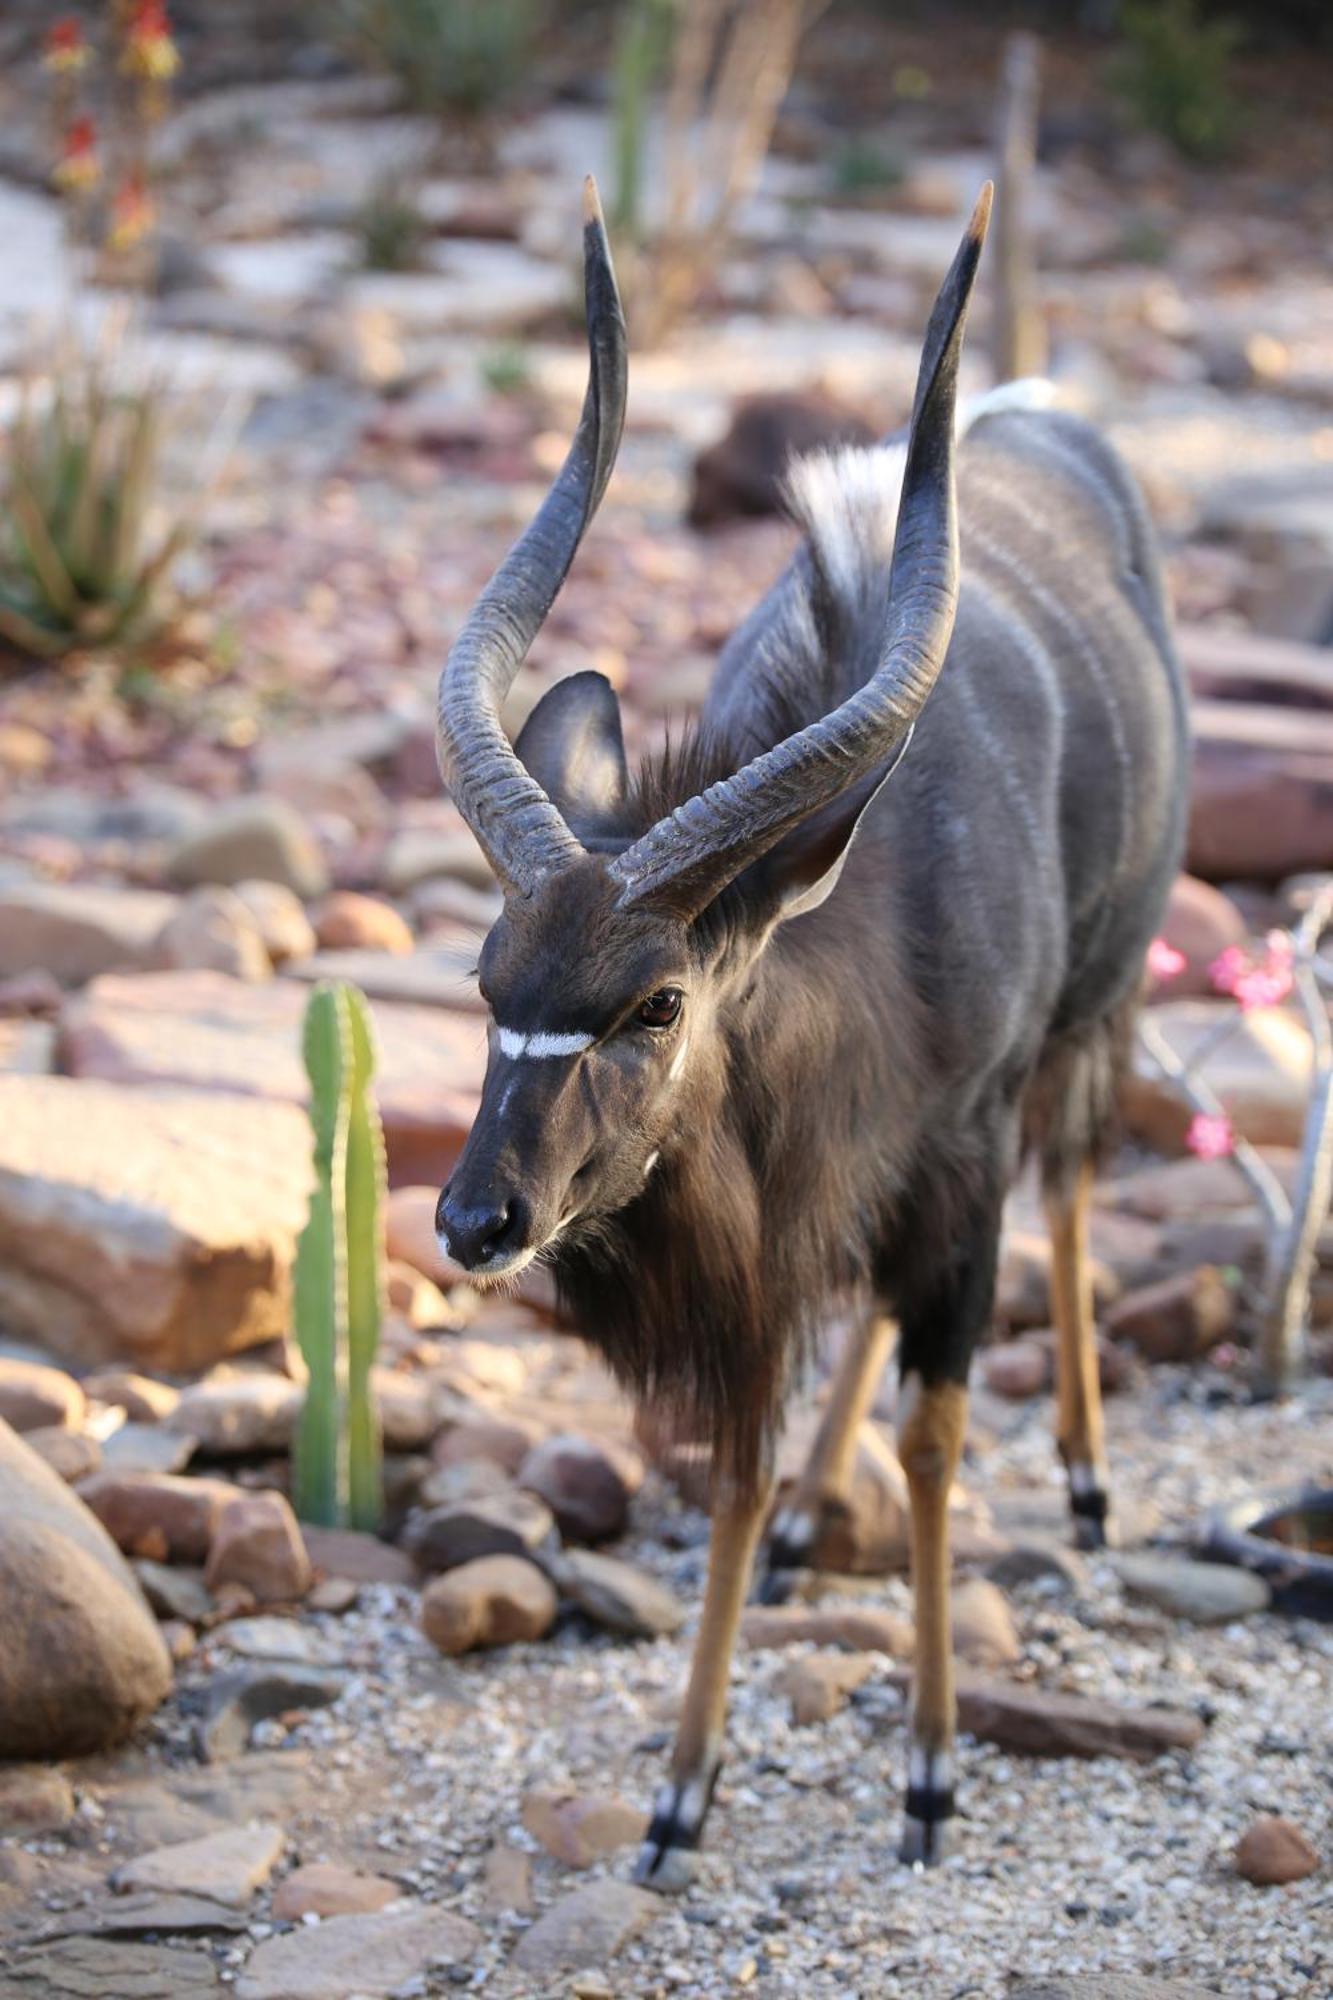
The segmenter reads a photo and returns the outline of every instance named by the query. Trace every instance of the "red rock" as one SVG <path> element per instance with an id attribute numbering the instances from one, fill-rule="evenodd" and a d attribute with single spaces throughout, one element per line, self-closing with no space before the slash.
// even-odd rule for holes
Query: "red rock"
<path id="1" fill-rule="evenodd" d="M 420 1614 L 425 1635 L 445 1654 L 453 1656 L 473 1649 L 541 1639 L 550 1628 L 557 1612 L 556 1592 L 545 1575 L 534 1565 L 517 1556 L 499 1555 L 477 1559 L 438 1578 L 423 1591 Z"/>
<path id="2" fill-rule="evenodd" d="M 272 1898 L 272 1916 L 276 1922 L 299 1922 L 313 1913 L 321 1918 L 380 1910 L 404 1895 L 399 1885 L 389 1879 L 327 1862 L 317 1862 L 300 1866 L 279 1885 Z"/>
<path id="3" fill-rule="evenodd" d="M 642 1839 L 647 1830 L 648 1814 L 616 1795 L 599 1793 L 580 1795 L 535 1790 L 525 1794 L 521 1809 L 522 1824 L 554 1858 L 570 1868 L 583 1869 Z"/>
<path id="4" fill-rule="evenodd" d="M 62 1370 L 39 1363 L 0 1356 L 0 1418 L 21 1433 L 53 1426 L 78 1428 L 86 1414 L 86 1397 L 78 1383 Z"/>
<path id="5" fill-rule="evenodd" d="M 1258 1886 L 1278 1886 L 1303 1880 L 1318 1869 L 1320 1858 L 1318 1852 L 1303 1831 L 1287 1818 L 1277 1815 L 1263 1815 L 1254 1820 L 1237 1843 L 1234 1859 L 1237 1872 L 1247 1881 Z"/>
<path id="6" fill-rule="evenodd" d="M 994 1394 L 1017 1400 L 1043 1393 L 1051 1386 L 1053 1372 L 1051 1355 L 1043 1343 L 1028 1336 L 998 1344 L 983 1351 L 980 1362 L 983 1385 Z"/>
<path id="7" fill-rule="evenodd" d="M 157 1560 L 197 1564 L 205 1561 L 223 1510 L 240 1497 L 239 1489 L 225 1481 L 155 1473 L 121 1474 L 105 1471 L 79 1483 L 78 1496 L 100 1521 L 123 1552 Z"/>
<path id="8" fill-rule="evenodd" d="M 224 1584 L 241 1584 L 261 1603 L 289 1602 L 303 1597 L 312 1582 L 311 1562 L 298 1524 L 288 1502 L 276 1492 L 246 1494 L 224 1506 L 215 1529 L 205 1571 L 206 1586 L 215 1591 Z"/>
<path id="9" fill-rule="evenodd" d="M 149 1425 L 159 1422 L 170 1416 L 179 1401 L 180 1393 L 174 1386 L 121 1367 L 107 1367 L 94 1371 L 83 1378 L 83 1388 L 89 1399 L 125 1410 L 128 1421 Z"/>
<path id="10" fill-rule="evenodd" d="M 974 1666 L 996 1667 L 1015 1663 L 1022 1655 L 1022 1649 L 1005 1596 L 995 1583 L 984 1578 L 970 1578 L 954 1585 L 951 1595 L 953 1644 L 957 1656 Z"/>
<path id="11" fill-rule="evenodd" d="M 876 1652 L 899 1658 L 909 1657 L 915 1644 L 911 1623 L 893 1612 L 870 1606 L 809 1606 L 796 1604 L 780 1606 L 749 1606 L 742 1615 L 741 1636 L 747 1647 L 758 1650 L 808 1642 L 821 1647 L 838 1647 L 860 1652 Z"/>
<path id="12" fill-rule="evenodd" d="M 1199 700 L 1192 708 L 1194 750 L 1187 860 L 1190 872 L 1211 881 L 1245 878 L 1275 881 L 1302 871 L 1333 868 L 1333 715 L 1243 702 Z"/>
<path id="13" fill-rule="evenodd" d="M 331 1578 L 344 1579 L 359 1584 L 412 1585 L 417 1579 L 416 1566 L 404 1551 L 370 1534 L 347 1529 L 305 1525 L 302 1532 L 308 1556 L 315 1569 Z"/>
<path id="14" fill-rule="evenodd" d="M 540 1497 L 552 1511 L 564 1539 L 592 1543 L 614 1538 L 625 1531 L 631 1499 L 643 1482 L 643 1463 L 629 1447 L 568 1432 L 545 1437 L 526 1455 L 517 1475 L 519 1485 Z"/>
<path id="15" fill-rule="evenodd" d="M 432 1460 L 440 1467 L 460 1466 L 478 1460 L 488 1461 L 515 1477 L 531 1450 L 544 1434 L 542 1426 L 533 1419 L 478 1411 L 449 1426 L 435 1440 L 431 1449 Z"/>
<path id="16" fill-rule="evenodd" d="M 1327 646 L 1296 643 L 1261 632 L 1202 625 L 1182 620 L 1176 630 L 1177 646 L 1195 698 L 1303 710 L 1333 711 L 1333 663 Z"/>
<path id="17" fill-rule="evenodd" d="M 793 1722 L 801 1727 L 828 1720 L 846 1706 L 851 1694 L 869 1678 L 879 1662 L 870 1652 L 821 1652 L 789 1663 L 780 1675 L 777 1686 L 791 1701 Z"/>
<path id="18" fill-rule="evenodd" d="M 886 1574 L 906 1568 L 908 1560 L 909 1504 L 905 1476 L 893 1451 L 872 1423 L 866 1422 L 858 1432 L 849 1494 L 844 1502 L 824 1504 L 810 1567 L 852 1574 Z M 820 1412 L 800 1412 L 786 1429 L 779 1451 L 775 1515 L 786 1505 L 804 1467 Z"/>
<path id="19" fill-rule="evenodd" d="M 1130 1342 L 1146 1359 L 1156 1362 L 1188 1362 L 1196 1359 L 1230 1335 L 1236 1324 L 1237 1294 L 1215 1267 L 1206 1265 L 1127 1294 L 1112 1308 L 1105 1325 L 1113 1339 Z"/>
<path id="20" fill-rule="evenodd" d="M 24 1433 L 25 1441 L 68 1484 L 75 1484 L 99 1471 L 102 1463 L 102 1449 L 95 1437 L 57 1425 L 37 1428 Z"/>
<path id="21" fill-rule="evenodd" d="M 1170 1000 L 1213 993 L 1209 969 L 1222 951 L 1234 945 L 1244 945 L 1248 934 L 1245 920 L 1234 904 L 1215 887 L 1188 875 L 1180 875 L 1173 886 L 1159 934 L 1187 960 L 1184 971 L 1150 991 L 1150 997 Z"/>
<path id="22" fill-rule="evenodd" d="M 350 891 L 336 891 L 319 906 L 314 915 L 314 927 L 319 948 L 326 950 L 360 949 L 405 956 L 414 950 L 412 930 L 394 906 L 383 899 Z"/>
<path id="23" fill-rule="evenodd" d="M 67 1005 L 60 1032 L 64 1067 L 75 1077 L 97 1077 L 120 1083 L 182 1085 L 303 1105 L 309 1092 L 298 1034 L 308 992 L 295 980 L 280 979 L 259 987 L 207 972 L 99 978 Z M 448 1009 L 371 1001 L 381 1059 L 376 1084 L 393 1184 L 443 1185 L 472 1123 L 485 1064 L 485 1035 L 478 1016 Z"/>

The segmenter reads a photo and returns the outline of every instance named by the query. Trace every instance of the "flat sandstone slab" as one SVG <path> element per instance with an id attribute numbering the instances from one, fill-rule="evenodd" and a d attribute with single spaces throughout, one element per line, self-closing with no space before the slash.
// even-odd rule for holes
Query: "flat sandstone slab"
<path id="1" fill-rule="evenodd" d="M 311 1173 L 309 1123 L 294 1106 L 219 1093 L 131 1088 L 70 1078 L 0 1076 L 0 1324 L 78 1367 L 116 1360 L 169 1371 L 200 1370 L 224 1355 L 278 1336 L 286 1325 L 289 1272 L 295 1238 L 304 1221 Z"/>
<path id="2" fill-rule="evenodd" d="M 67 1004 L 61 1023 L 62 1063 L 72 1076 L 132 1085 L 183 1086 L 303 1106 L 309 1090 L 300 1047 L 301 1023 L 308 994 L 298 981 L 279 980 L 260 986 L 205 971 L 101 977 Z M 485 1066 L 485 1033 L 478 1016 L 441 1007 L 372 1002 L 380 1058 L 375 1087 L 384 1124 L 391 1180 L 396 1184 L 441 1181 L 448 1173 L 471 1124 Z"/>

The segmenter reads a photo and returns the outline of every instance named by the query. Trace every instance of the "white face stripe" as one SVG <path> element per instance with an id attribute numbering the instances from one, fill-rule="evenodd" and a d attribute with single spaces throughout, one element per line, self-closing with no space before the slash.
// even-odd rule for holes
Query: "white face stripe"
<path id="1" fill-rule="evenodd" d="M 561 1034 L 543 1033 L 526 1034 L 499 1026 L 497 1032 L 501 1053 L 511 1059 L 544 1059 L 568 1057 L 582 1052 L 591 1047 L 595 1038 L 592 1034 L 578 1032 Z"/>

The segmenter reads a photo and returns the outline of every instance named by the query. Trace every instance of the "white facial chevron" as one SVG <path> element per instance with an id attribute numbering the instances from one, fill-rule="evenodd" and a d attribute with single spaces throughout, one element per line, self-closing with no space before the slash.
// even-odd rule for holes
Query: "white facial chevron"
<path id="1" fill-rule="evenodd" d="M 500 1026 L 497 1031 L 502 1054 L 511 1059 L 536 1059 L 568 1057 L 582 1052 L 592 1045 L 594 1037 L 586 1033 L 538 1033 L 526 1034 Z"/>

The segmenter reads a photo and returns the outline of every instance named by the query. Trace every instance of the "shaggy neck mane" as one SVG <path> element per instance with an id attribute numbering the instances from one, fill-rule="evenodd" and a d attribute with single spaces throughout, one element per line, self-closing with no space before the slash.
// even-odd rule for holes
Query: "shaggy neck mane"
<path id="1" fill-rule="evenodd" d="M 861 932 L 830 913 L 862 892 L 852 858 L 830 904 L 781 930 L 758 961 L 752 983 L 723 1016 L 723 1059 L 683 1089 L 676 1126 L 643 1193 L 622 1211 L 579 1227 L 560 1240 L 550 1260 L 561 1298 L 618 1378 L 683 1438 L 712 1441 L 717 1472 L 748 1487 L 758 1478 L 771 1447 L 789 1375 L 806 1353 L 834 1294 L 869 1277 L 869 1230 L 881 1225 L 903 1173 L 894 1135 L 906 1136 L 907 1119 L 882 1116 L 909 1089 L 914 1067 L 884 1034 L 885 981 L 900 989 L 887 940 L 872 975 L 845 942 Z M 716 738 L 693 733 L 645 768 L 635 792 L 635 816 L 646 826 L 736 767 L 735 754 Z M 912 1018 L 905 996 L 900 1019 Z"/>

